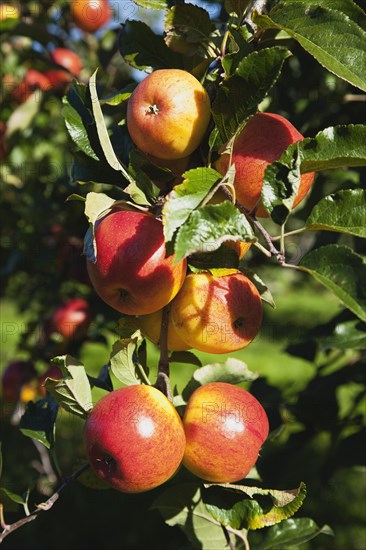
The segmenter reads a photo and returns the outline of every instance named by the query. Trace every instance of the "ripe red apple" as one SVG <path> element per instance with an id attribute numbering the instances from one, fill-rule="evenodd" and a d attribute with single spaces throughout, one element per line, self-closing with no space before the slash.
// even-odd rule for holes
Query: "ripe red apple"
<path id="1" fill-rule="evenodd" d="M 26 385 L 36 378 L 37 374 L 32 362 L 28 361 L 18 360 L 19 361 L 14 361 L 8 364 L 3 373 L 2 378 L 2 392 L 4 401 L 13 402 L 17 402 L 19 399 L 22 387 Z"/>
<path id="2" fill-rule="evenodd" d="M 39 383 L 39 390 L 43 398 L 46 394 L 46 389 L 44 386 L 45 383 L 47 378 L 52 378 L 50 379 L 58 380 L 62 378 L 62 372 L 60 368 L 56 365 L 50 365 L 50 366 L 46 371 L 40 378 Z"/>
<path id="3" fill-rule="evenodd" d="M 132 139 L 139 149 L 159 159 L 167 159 L 172 160 L 187 157 L 200 145 L 208 126 L 210 119 L 210 101 L 206 91 L 198 80 L 188 72 L 177 69 L 161 69 L 155 71 L 146 77 L 135 89 L 128 102 L 127 113 L 127 126 Z"/>
<path id="4" fill-rule="evenodd" d="M 238 481 L 247 476 L 251 469 L 257 461 L 259 452 L 268 435 L 269 428 L 268 419 L 265 411 L 257 399 L 248 392 L 240 387 L 226 383 L 216 382 L 204 385 L 195 390 L 191 396 L 186 407 L 183 422 L 186 438 L 186 445 L 183 463 L 187 469 L 202 479 L 212 482 L 221 483 Z"/>
<path id="5" fill-rule="evenodd" d="M 182 286 L 186 273 L 186 260 L 174 264 L 174 256 L 166 257 L 166 251 L 162 223 L 154 217 L 140 212 L 126 211 L 117 211 L 108 215 L 101 220 L 96 229 L 95 236 L 97 251 L 97 259 L 95 263 L 87 260 L 87 267 L 91 281 L 96 291 L 105 302 L 116 310 L 126 314 L 135 315 L 147 314 L 161 309 L 172 300 Z"/>
<path id="6" fill-rule="evenodd" d="M 84 337 L 90 324 L 91 324 L 92 318 L 90 307 L 87 301 L 83 299 L 71 299 L 57 308 L 50 319 L 50 323 L 51 330 L 55 331 L 62 335 L 66 339 L 71 339 L 78 340 Z"/>
<path id="7" fill-rule="evenodd" d="M 74 23 L 83 31 L 91 33 L 95 32 L 109 21 L 112 16 L 112 10 L 107 0 L 72 0 L 71 5 L 71 12 Z"/>
<path id="8" fill-rule="evenodd" d="M 286 119 L 279 115 L 271 113 L 258 113 L 250 119 L 245 127 L 235 140 L 233 147 L 232 162 L 235 166 L 236 172 L 234 183 L 237 200 L 251 212 L 258 204 L 257 215 L 264 217 L 268 216 L 260 201 L 264 173 L 267 165 L 279 159 L 284 151 L 293 143 L 304 139 L 303 135 Z M 312 184 L 314 177 L 314 172 L 302 174 L 298 193 L 294 201 L 293 207 L 299 204 L 307 194 Z M 216 163 L 215 168 L 224 176 L 229 166 L 229 154 L 222 154 Z"/>
<path id="9" fill-rule="evenodd" d="M 142 385 L 134 385 L 121 388 L 106 395 L 95 405 L 86 422 L 84 430 L 84 439 L 88 459 L 95 473 L 104 481 L 114 488 L 123 492 L 132 493 L 144 492 L 160 485 L 169 479 L 177 470 L 184 454 L 185 440 L 182 422 L 176 410 L 164 394 L 152 386 Z"/>
<path id="10" fill-rule="evenodd" d="M 233 270 L 223 270 L 223 275 L 215 276 L 208 272 L 192 273 L 187 276 L 182 288 L 171 304 L 170 314 L 176 335 L 193 348 L 211 353 L 229 353 L 246 347 L 258 333 L 262 318 L 262 307 L 261 298 L 258 291 L 252 282 L 241 273 Z"/>
<path id="11" fill-rule="evenodd" d="M 64 67 L 72 74 L 76 76 L 81 72 L 83 65 L 82 61 L 78 54 L 67 48 L 57 48 L 51 53 L 51 57 L 54 62 Z"/>

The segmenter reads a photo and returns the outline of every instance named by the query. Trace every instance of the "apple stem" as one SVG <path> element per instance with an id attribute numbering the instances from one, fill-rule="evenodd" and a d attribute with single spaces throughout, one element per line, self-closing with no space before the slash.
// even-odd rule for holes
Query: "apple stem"
<path id="1" fill-rule="evenodd" d="M 159 341 L 160 351 L 160 355 L 158 367 L 158 373 L 156 382 L 155 387 L 164 393 L 171 402 L 173 399 L 169 376 L 170 372 L 169 363 L 169 357 L 167 344 L 169 315 L 170 306 L 168 305 L 163 308 L 162 316 L 160 337 Z"/>

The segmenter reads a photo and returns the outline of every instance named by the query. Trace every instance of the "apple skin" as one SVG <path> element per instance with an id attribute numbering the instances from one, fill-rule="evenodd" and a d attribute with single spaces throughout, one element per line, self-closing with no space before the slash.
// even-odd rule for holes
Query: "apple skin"
<path id="1" fill-rule="evenodd" d="M 208 272 L 189 274 L 176 298 L 172 301 L 170 313 L 176 334 L 191 347 L 201 351 L 212 353 L 229 353 L 246 347 L 258 333 L 262 318 L 262 305 L 260 296 L 258 291 L 252 282 L 240 272 L 236 272 L 220 276 L 214 276 Z"/>
<path id="2" fill-rule="evenodd" d="M 127 126 L 132 139 L 139 149 L 159 159 L 167 159 L 172 160 L 187 157 L 200 145 L 208 126 L 210 119 L 210 102 L 207 92 L 196 78 L 186 71 L 175 69 L 159 69 L 147 76 L 135 89 L 128 102 L 127 111 Z"/>
<path id="3" fill-rule="evenodd" d="M 268 435 L 269 429 L 268 419 L 265 410 L 255 397 L 241 387 L 226 383 L 215 382 L 203 385 L 193 392 L 186 407 L 183 422 L 186 438 L 186 445 L 183 463 L 188 470 L 204 480 L 217 483 L 236 482 L 246 477 L 256 462 L 261 448 Z"/>
<path id="4" fill-rule="evenodd" d="M 72 74 L 76 76 L 81 72 L 83 66 L 81 58 L 74 52 L 67 48 L 57 48 L 51 53 L 51 57 L 54 62 L 64 67 Z"/>
<path id="5" fill-rule="evenodd" d="M 107 0 L 72 0 L 71 5 L 71 12 L 74 23 L 80 29 L 86 32 L 93 33 L 109 22 L 112 16 L 112 10 Z"/>
<path id="6" fill-rule="evenodd" d="M 279 159 L 284 151 L 293 143 L 304 139 L 303 135 L 286 119 L 279 115 L 271 113 L 257 113 L 250 119 L 242 132 L 237 136 L 233 147 L 232 162 L 236 168 L 236 173 L 234 183 L 236 199 L 251 212 L 258 203 L 257 216 L 269 217 L 260 201 L 264 173 L 267 165 Z M 304 198 L 308 192 L 314 180 L 314 172 L 301 175 L 299 190 L 294 202 L 293 207 L 297 206 Z M 215 165 L 215 169 L 224 176 L 229 166 L 229 154 L 222 154 Z"/>
<path id="7" fill-rule="evenodd" d="M 92 321 L 92 316 L 88 302 L 83 299 L 71 299 L 58 307 L 53 314 L 49 323 L 51 330 L 55 331 L 62 335 L 66 340 L 79 340 L 84 337 Z"/>
<path id="8" fill-rule="evenodd" d="M 28 361 L 18 360 L 19 361 L 14 361 L 8 364 L 2 375 L 2 393 L 4 401 L 16 403 L 19 399 L 21 394 L 22 387 L 30 383 L 34 379 L 36 379 L 37 374 L 32 362 Z"/>
<path id="9" fill-rule="evenodd" d="M 116 310 L 129 315 L 141 315 L 148 314 L 161 309 L 172 300 L 182 286 L 186 273 L 186 259 L 174 265 L 174 255 L 167 258 L 162 223 L 154 217 L 141 212 L 125 211 L 116 211 L 103 218 L 97 226 L 95 233 L 95 237 L 97 249 L 97 258 L 96 263 L 87 260 L 87 267 L 90 279 L 95 290 L 106 303 Z"/>
<path id="10" fill-rule="evenodd" d="M 101 479 L 117 490 L 128 493 L 137 493 L 147 491 L 160 485 L 172 477 L 179 467 L 183 457 L 185 445 L 185 438 L 182 422 L 176 410 L 163 393 L 151 386 L 143 385 L 134 385 L 118 389 L 106 395 L 96 404 L 85 423 L 84 432 L 84 439 L 87 456 L 92 468 Z"/>
<path id="11" fill-rule="evenodd" d="M 148 315 L 140 316 L 138 319 L 138 325 L 143 335 L 157 345 L 159 345 L 160 334 L 161 332 L 162 310 L 159 310 Z M 167 347 L 169 351 L 184 351 L 190 349 L 190 346 L 184 341 L 180 337 L 176 332 L 173 324 L 169 315 L 168 327 Z"/>

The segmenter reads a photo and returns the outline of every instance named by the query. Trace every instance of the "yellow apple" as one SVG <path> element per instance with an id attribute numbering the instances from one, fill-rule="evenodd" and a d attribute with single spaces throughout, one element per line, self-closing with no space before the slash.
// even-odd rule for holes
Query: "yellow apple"
<path id="1" fill-rule="evenodd" d="M 162 317 L 162 309 L 148 315 L 140 316 L 138 319 L 138 325 L 143 335 L 157 345 L 159 345 Z M 189 349 L 190 347 L 176 332 L 175 328 L 169 316 L 168 327 L 167 347 L 169 351 L 183 351 Z"/>

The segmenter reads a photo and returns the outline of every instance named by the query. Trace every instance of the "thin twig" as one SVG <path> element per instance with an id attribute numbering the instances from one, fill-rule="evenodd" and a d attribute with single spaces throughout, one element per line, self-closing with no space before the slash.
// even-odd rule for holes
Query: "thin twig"
<path id="1" fill-rule="evenodd" d="M 89 464 L 85 464 L 85 465 L 71 475 L 64 479 L 62 483 L 55 493 L 49 497 L 46 501 L 38 505 L 36 509 L 32 511 L 29 515 L 11 524 L 6 524 L 4 519 L 2 509 L 2 505 L 0 510 L 1 516 L 1 523 L 3 530 L 0 536 L 0 544 L 4 540 L 6 536 L 13 532 L 24 525 L 36 519 L 41 512 L 50 510 L 58 499 L 60 495 L 68 485 L 78 477 L 85 471 L 89 468 Z"/>
<path id="2" fill-rule="evenodd" d="M 155 387 L 164 393 L 171 402 L 173 399 L 172 390 L 171 390 L 169 374 L 170 375 L 168 345 L 167 347 L 168 334 L 169 312 L 170 306 L 168 305 L 163 308 L 161 327 L 160 337 L 159 341 L 160 351 L 160 355 L 158 367 L 158 373 L 156 382 Z"/>
<path id="3" fill-rule="evenodd" d="M 222 529 L 224 533 L 225 538 L 230 549 L 231 550 L 236 550 L 236 543 L 231 540 L 230 535 L 227 529 L 224 525 L 221 524 Z"/>

